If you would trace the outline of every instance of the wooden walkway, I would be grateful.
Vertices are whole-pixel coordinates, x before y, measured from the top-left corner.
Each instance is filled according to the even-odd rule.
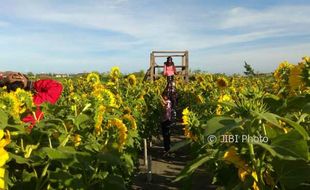
[[[143,163],[143,158],[141,154],[139,173],[135,177],[133,181],[132,189],[135,190],[180,190],[178,189],[209,190],[216,189],[216,187],[209,185],[211,181],[206,172],[199,170],[193,175],[192,181],[189,187],[186,187],[182,182],[172,183],[172,182],[181,171],[187,163],[191,161],[191,159],[189,156],[189,147],[186,147],[176,152],[174,156],[168,157],[164,157],[163,155],[162,138],[154,138],[153,142],[153,146],[150,148],[149,152],[152,157],[152,179],[150,183],[147,182],[147,169]],[[172,140],[172,145],[183,140],[185,138],[182,134],[182,126],[176,126],[172,131],[171,142]]]

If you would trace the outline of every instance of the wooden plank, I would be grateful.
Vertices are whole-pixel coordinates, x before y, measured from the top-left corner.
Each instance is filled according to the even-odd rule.
[[[189,80],[189,56],[188,51],[186,51],[185,56],[185,67],[186,65],[185,72],[185,81],[188,82]]]
[[[160,65],[156,65],[155,68],[164,68],[164,66]],[[185,66],[181,66],[178,65],[174,67],[178,68],[187,68]]]
[[[152,53],[186,53],[186,51],[182,51],[170,50],[163,50],[161,51],[152,51]]]
[[[167,56],[176,57],[184,57],[184,55],[154,55],[154,57],[169,57]]]

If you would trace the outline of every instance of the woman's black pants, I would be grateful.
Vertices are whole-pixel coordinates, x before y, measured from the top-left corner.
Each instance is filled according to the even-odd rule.
[[[167,120],[161,123],[162,131],[163,138],[164,144],[163,142],[164,146],[165,151],[169,151],[170,149],[170,129],[171,121]]]

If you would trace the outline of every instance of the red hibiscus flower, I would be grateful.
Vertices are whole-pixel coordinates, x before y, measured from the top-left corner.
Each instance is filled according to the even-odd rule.
[[[34,83],[33,87],[36,91],[36,93],[33,98],[35,105],[40,105],[45,102],[48,102],[52,104],[55,104],[59,98],[61,94],[63,88],[61,84],[58,82],[53,80],[47,79],[43,79],[45,80],[39,80]]]
[[[31,130],[35,125],[38,121],[39,122],[42,118],[43,120],[44,114],[40,109],[40,107],[37,107],[37,109],[35,113],[33,114],[29,114],[21,120],[26,123],[30,123],[29,127],[27,128]]]

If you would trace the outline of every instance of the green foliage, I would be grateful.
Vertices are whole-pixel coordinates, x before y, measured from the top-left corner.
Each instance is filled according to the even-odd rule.
[[[244,67],[246,71],[244,73],[245,75],[250,76],[255,76],[255,74],[254,69],[250,66],[252,65],[247,64],[246,60],[245,63]]]

